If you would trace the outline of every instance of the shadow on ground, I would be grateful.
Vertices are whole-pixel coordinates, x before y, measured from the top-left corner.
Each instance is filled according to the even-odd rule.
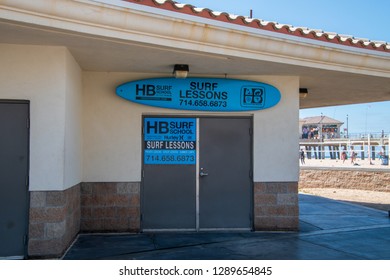
[[[372,260],[390,259],[390,220],[386,212],[310,195],[300,194],[300,232],[204,232],[182,233],[153,233],[131,234],[81,234],[62,259],[95,260],[223,260],[353,260],[357,259]]]

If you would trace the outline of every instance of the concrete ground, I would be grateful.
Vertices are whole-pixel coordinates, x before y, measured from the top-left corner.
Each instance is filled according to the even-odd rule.
[[[64,256],[64,260],[126,260],[130,259],[147,260],[252,260],[325,260],[390,260],[390,218],[387,212],[305,194],[300,194],[300,232],[247,232],[235,233],[231,232],[169,233],[115,234],[81,234]]]

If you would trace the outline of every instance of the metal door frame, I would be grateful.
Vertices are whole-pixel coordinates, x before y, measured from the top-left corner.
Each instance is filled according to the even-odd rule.
[[[159,229],[147,230],[143,229],[142,221],[142,217],[141,219],[141,232],[153,231],[157,232],[162,231],[212,231],[215,229],[200,229],[200,205],[199,201],[200,197],[200,180],[199,176],[200,168],[200,160],[199,156],[200,146],[200,119],[207,118],[241,119],[248,119],[250,122],[251,131],[250,138],[250,158],[251,176],[250,180],[251,184],[249,187],[251,196],[250,198],[251,206],[250,204],[251,219],[250,223],[252,227],[250,229],[246,228],[225,228],[216,228],[215,231],[244,231],[253,230],[254,226],[254,220],[253,185],[253,142],[253,115],[234,115],[230,116],[225,114],[223,115],[202,115],[192,114],[186,115],[164,114],[146,114],[142,116],[141,137],[142,158],[141,195],[140,207],[141,211],[141,218],[143,213],[144,195],[144,178],[143,174],[144,170],[144,145],[143,124],[145,118],[196,118],[196,160],[195,173],[196,171],[195,195],[196,203],[195,201],[196,226],[193,230],[191,229],[185,230],[181,229],[179,230]]]
[[[27,210],[25,214],[25,231],[24,233],[25,237],[23,246],[24,248],[23,256],[11,256],[3,258],[0,255],[0,259],[14,259],[27,258],[28,254],[29,227],[29,220],[30,198],[29,184],[30,166],[30,100],[6,99],[0,99],[0,104],[23,104],[27,105],[27,118],[26,122],[27,136],[27,149],[26,170],[27,174],[26,191],[26,205],[25,205]]]

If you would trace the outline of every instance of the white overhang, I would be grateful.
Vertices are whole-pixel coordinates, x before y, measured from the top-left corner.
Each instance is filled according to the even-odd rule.
[[[0,5],[0,43],[17,44],[66,46],[84,71],[123,72],[138,72],[171,75],[174,64],[190,64],[190,75],[203,76],[236,76],[279,75],[300,77],[300,87],[309,89],[308,97],[300,100],[300,107],[305,108],[390,100],[390,52],[353,47],[243,26],[206,18],[118,0],[3,0]]]

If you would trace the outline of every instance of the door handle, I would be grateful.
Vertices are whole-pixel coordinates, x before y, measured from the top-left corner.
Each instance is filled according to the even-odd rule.
[[[208,176],[209,174],[205,172],[204,173],[204,168],[201,168],[200,171],[199,176],[200,174],[200,177]]]

